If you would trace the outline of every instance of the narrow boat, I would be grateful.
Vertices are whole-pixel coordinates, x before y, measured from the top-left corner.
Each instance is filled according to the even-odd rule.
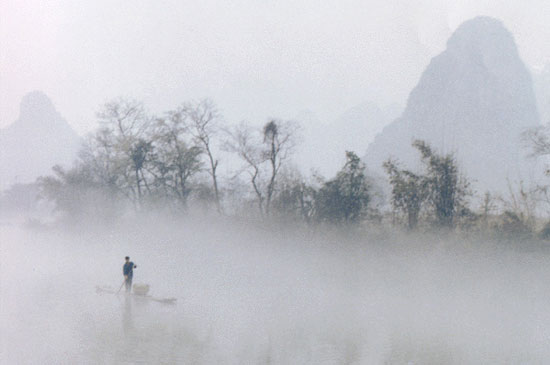
[[[136,298],[148,300],[165,304],[176,304],[177,298],[157,298],[142,292],[138,293],[128,293],[124,291],[117,291],[111,287],[105,286],[96,286],[96,293],[105,293],[117,295],[128,295]]]

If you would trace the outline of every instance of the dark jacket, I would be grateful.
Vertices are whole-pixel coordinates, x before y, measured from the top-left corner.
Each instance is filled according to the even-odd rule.
[[[129,278],[133,277],[133,268],[134,268],[138,267],[131,261],[126,263],[123,266],[123,275],[128,276]]]

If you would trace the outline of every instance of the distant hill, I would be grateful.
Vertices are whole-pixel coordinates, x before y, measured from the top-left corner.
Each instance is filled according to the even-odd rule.
[[[0,130],[0,188],[4,189],[15,183],[28,183],[34,181],[38,176],[51,173],[51,167],[56,164],[65,165],[70,165],[76,157],[81,142],[80,138],[63,117],[58,112],[49,98],[43,92],[35,91],[24,96],[20,105],[20,114],[18,119],[6,128]]]
[[[318,119],[316,115],[310,112],[304,112],[297,116],[296,120],[300,122],[304,128],[304,140],[300,147],[297,159],[299,164],[308,168],[313,168],[329,179],[345,164],[345,151],[353,151],[360,156],[364,154],[369,144],[381,130],[401,113],[402,108],[397,105],[392,105],[382,108],[372,102],[364,102],[349,109],[332,122],[324,122]]]
[[[369,146],[365,158],[367,165],[381,171],[383,162],[390,157],[398,159],[408,166],[419,166],[418,153],[410,145],[415,138],[425,140],[441,153],[455,152],[459,163],[478,191],[506,191],[508,178],[511,182],[532,179],[533,163],[525,159],[526,151],[521,140],[521,134],[524,130],[539,125],[539,117],[530,73],[520,58],[512,35],[499,20],[487,17],[477,17],[462,24],[448,40],[446,50],[432,59],[415,88],[410,93],[406,108],[401,116],[385,128]]]

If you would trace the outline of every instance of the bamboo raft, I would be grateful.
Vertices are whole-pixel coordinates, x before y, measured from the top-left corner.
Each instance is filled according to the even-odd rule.
[[[129,293],[120,291],[118,292],[111,287],[105,286],[96,286],[96,293],[105,293],[117,295],[123,295],[141,299],[148,300],[164,304],[176,304],[177,298],[158,298],[147,294],[135,293]]]

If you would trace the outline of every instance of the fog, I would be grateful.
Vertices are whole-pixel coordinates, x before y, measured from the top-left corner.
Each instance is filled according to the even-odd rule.
[[[101,0],[86,4],[67,1],[5,0],[0,1],[0,160],[0,364],[194,363],[205,364],[416,364],[545,363],[550,359],[550,284],[550,235],[548,181],[541,178],[550,152],[550,130],[540,127],[550,110],[550,30],[548,2],[472,1],[266,1],[138,1],[134,3]],[[150,285],[150,297],[124,293],[122,269],[125,255],[136,264],[134,283]]]
[[[335,121],[350,108],[367,101],[383,106],[395,103],[403,105],[431,58],[443,51],[448,37],[464,21],[479,15],[488,15],[502,20],[515,36],[522,57],[529,66],[544,66],[549,60],[550,45],[549,4],[544,0],[532,0],[527,3],[501,0],[472,1],[426,0],[411,2],[395,0],[310,1],[268,1],[246,0],[224,2],[212,0],[194,1],[163,1],[162,6],[152,1],[137,1],[131,7],[124,1],[73,2],[69,1],[3,0],[0,4],[0,127],[5,127],[17,119],[19,101],[31,90],[41,90],[52,98],[63,115],[80,135],[92,131],[97,127],[96,111],[105,101],[121,96],[142,100],[155,112],[165,111],[186,100],[208,97],[216,101],[229,123],[245,120],[262,123],[269,117],[296,119],[305,109],[314,112],[322,122]]]
[[[183,220],[142,217],[108,229],[43,227],[1,225],[0,362],[5,363],[321,363],[537,363],[549,358],[550,314],[547,309],[550,250],[536,243],[459,238],[455,235],[400,234],[374,230],[367,234],[275,226],[246,221],[187,218]],[[94,287],[108,285],[117,290],[122,281],[121,265],[126,254],[136,263],[134,283],[149,283],[154,297],[177,297],[176,305],[168,305],[133,296],[97,293]]]

